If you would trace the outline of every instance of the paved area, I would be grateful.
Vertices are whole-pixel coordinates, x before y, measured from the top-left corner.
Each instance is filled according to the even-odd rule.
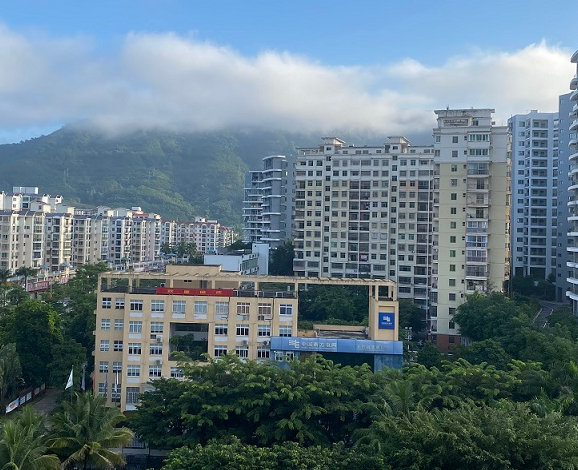
[[[46,389],[45,394],[32,402],[32,405],[36,411],[41,412],[47,415],[50,414],[57,404],[57,401],[63,390],[55,389]]]

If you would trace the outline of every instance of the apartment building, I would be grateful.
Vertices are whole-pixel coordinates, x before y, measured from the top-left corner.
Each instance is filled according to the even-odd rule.
[[[379,369],[384,363],[400,368],[403,352],[402,343],[398,341],[398,310],[394,285],[391,281],[351,279],[338,280],[306,278],[259,276],[241,276],[239,272],[225,272],[218,266],[187,266],[167,265],[167,273],[104,273],[100,276],[96,314],[94,391],[107,396],[109,404],[119,404],[122,411],[135,409],[139,394],[152,388],[148,381],[162,377],[182,378],[182,372],[173,353],[186,341],[197,356],[202,353],[217,357],[233,352],[245,360],[282,361],[289,355],[307,354],[312,352],[362,354],[374,359],[374,363]],[[312,330],[306,338],[299,336],[297,328],[298,294],[300,284],[329,284],[334,283],[365,286],[369,289],[369,326],[363,339],[316,338]],[[286,284],[284,289],[269,290],[264,283]]]
[[[556,243],[557,253],[556,276],[556,301],[561,302],[568,302],[571,300],[565,295],[568,288],[567,278],[571,276],[567,264],[569,260],[569,253],[567,249],[569,245],[569,223],[568,219],[569,213],[569,178],[571,167],[569,158],[571,153],[568,143],[569,143],[570,125],[573,120],[573,113],[572,108],[574,103],[570,99],[571,92],[559,96],[559,102],[558,113],[559,117],[558,130],[558,146],[557,207],[557,238]]]
[[[511,144],[512,172],[512,231],[511,236],[512,274],[519,276],[532,276],[537,280],[542,280],[555,273],[557,261],[558,173],[558,113],[542,113],[534,110],[527,114],[512,116],[508,121],[508,126]]]
[[[12,193],[0,192],[0,267],[14,271],[21,267],[30,267],[47,271],[59,271],[65,268],[81,266],[85,264],[106,261],[117,267],[124,267],[131,263],[155,262],[159,259],[161,236],[161,220],[158,214],[144,213],[138,206],[131,209],[111,209],[107,207],[98,207],[94,209],[78,209],[64,204],[61,196],[40,195],[37,187],[14,187]]]
[[[443,350],[460,343],[459,332],[452,316],[468,294],[502,289],[510,271],[510,168],[508,150],[508,135],[506,126],[495,126],[492,120],[493,109],[436,110],[438,126],[434,129],[434,151],[433,272],[431,283],[430,325],[432,337]]]
[[[286,240],[291,238],[293,173],[294,158],[280,155],[272,155],[263,158],[262,169],[248,172],[245,179],[243,210],[243,240],[248,243],[267,243],[272,248],[282,245]]]
[[[568,179],[568,244],[567,248],[568,254],[568,259],[567,263],[568,273],[567,281],[569,285],[566,293],[572,303],[573,313],[578,314],[578,65],[577,66],[577,72],[571,80],[570,85],[571,92],[569,99],[572,107],[569,115],[571,122],[569,126],[568,141],[569,152],[568,161],[569,166]],[[570,59],[572,63],[578,64],[578,52],[577,50]]]
[[[207,254],[216,253],[221,248],[227,247],[233,243],[235,238],[235,231],[231,228],[222,226],[217,220],[209,220],[204,217],[195,217],[194,221],[185,221],[163,220],[161,226],[161,243],[169,243],[170,246],[180,242],[189,243],[194,243],[198,252],[202,254]]]
[[[72,266],[77,267],[87,264],[93,264],[108,259],[109,253],[109,245],[110,219],[106,216],[97,214],[92,211],[76,210],[73,219],[73,231]]]
[[[299,148],[295,168],[295,201],[293,238],[295,250],[294,271],[297,276],[344,278],[375,278],[390,279],[398,283],[398,297],[414,299],[417,304],[427,309],[432,262],[433,166],[434,146],[411,146],[407,139],[397,136],[384,145],[358,147],[346,145],[343,140],[333,137],[324,138],[321,146],[310,148]]]

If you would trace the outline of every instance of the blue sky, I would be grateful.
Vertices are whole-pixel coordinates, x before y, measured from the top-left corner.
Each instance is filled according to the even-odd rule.
[[[67,0],[3,1],[0,13],[0,116],[0,142],[11,142],[49,132],[66,123],[88,119],[108,130],[150,127],[176,129],[211,129],[241,125],[296,130],[367,129],[384,133],[420,133],[432,127],[434,109],[441,107],[494,107],[498,120],[533,109],[555,112],[557,95],[565,93],[575,68],[568,59],[577,46],[573,14],[576,2],[510,1],[459,2],[455,1],[256,1],[126,0],[87,2]]]

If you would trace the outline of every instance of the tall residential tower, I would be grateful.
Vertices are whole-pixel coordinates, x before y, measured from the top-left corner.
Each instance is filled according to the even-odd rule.
[[[459,332],[452,316],[468,294],[493,290],[501,290],[509,274],[510,198],[510,186],[507,127],[494,125],[492,118],[493,109],[436,110],[438,125],[434,130],[435,165],[433,229],[433,266],[431,304],[431,327],[432,337],[443,350],[460,342]]]

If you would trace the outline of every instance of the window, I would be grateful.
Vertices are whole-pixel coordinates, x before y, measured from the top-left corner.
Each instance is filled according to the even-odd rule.
[[[272,314],[272,306],[271,304],[259,303],[258,306],[258,310],[259,320],[264,320],[266,316],[270,317]]]
[[[175,314],[185,314],[186,308],[186,301],[178,300],[174,300],[172,306],[172,313]]]
[[[449,271],[451,272],[455,272],[456,270],[456,265],[454,264],[450,264],[449,267]]]
[[[207,302],[208,301],[195,301],[194,304],[194,314],[207,314],[208,309]]]
[[[228,334],[228,325],[226,324],[215,324],[215,335],[223,336]]]
[[[228,314],[229,312],[229,302],[216,302],[215,307],[215,313],[218,314]]]
[[[130,377],[140,377],[140,365],[128,365],[127,368],[127,376]]]
[[[269,337],[271,334],[271,326],[269,325],[258,325],[258,336],[261,337]]]
[[[450,243],[456,243],[456,236],[450,236]]]
[[[98,394],[102,396],[107,396],[106,383],[106,382],[104,383],[99,383],[98,386]]]
[[[124,326],[124,320],[122,319],[115,319],[114,324],[114,329],[117,330],[123,330]]]
[[[178,367],[171,367],[170,372],[170,377],[173,378],[180,378],[184,377],[184,373],[182,368]]]
[[[457,165],[451,165],[451,172],[457,172]]]
[[[162,334],[164,329],[164,327],[163,322],[151,322],[150,327],[150,331],[152,334],[156,334],[158,333]]]
[[[450,208],[450,212],[452,215],[456,215],[457,213],[457,209],[456,207],[452,207]]]
[[[151,311],[154,312],[164,312],[165,308],[164,307],[164,300],[152,300],[151,303]]]
[[[142,333],[142,321],[129,321],[129,333],[138,334]]]
[[[161,370],[161,366],[159,365],[149,365],[149,377],[156,378],[160,378],[162,375]]]
[[[458,156],[458,151],[456,150],[452,150],[452,158],[457,158]]]
[[[107,361],[100,361],[99,364],[99,373],[108,373],[109,371],[109,362]]]
[[[451,179],[451,186],[453,187],[457,186],[457,179]]]
[[[111,309],[112,305],[112,299],[109,297],[103,297],[102,300],[102,308],[105,309]]]
[[[258,346],[257,349],[257,358],[260,359],[268,359],[270,356],[270,349],[267,347],[262,346]]]
[[[456,199],[457,201],[457,193],[451,193],[451,200],[455,201]]]
[[[100,342],[99,351],[104,352],[108,352],[109,350],[109,340],[100,340]]]
[[[141,343],[128,343],[128,354],[131,355],[140,355],[142,350],[142,348]]]
[[[249,325],[247,324],[240,324],[236,325],[236,335],[239,336],[248,336],[249,334]]]
[[[449,307],[448,309],[449,315],[454,315],[456,312],[456,308],[454,307]]]
[[[123,351],[123,341],[121,340],[114,340],[113,346],[113,350],[119,352]]]
[[[127,387],[126,390],[126,404],[134,404],[138,403],[138,397],[140,393],[140,388],[138,387]]]
[[[125,299],[123,298],[116,298],[115,301],[115,309],[124,309],[125,307]]]
[[[292,315],[293,311],[293,305],[289,304],[281,304],[280,307],[280,314],[283,315]]]
[[[279,336],[284,337],[291,337],[292,335],[292,326],[280,326],[279,329]]]
[[[448,325],[449,329],[455,329],[455,323],[452,319],[451,321],[449,321]]]
[[[454,279],[450,279],[448,280],[449,282],[449,286],[451,287],[455,287],[456,283],[456,280]]]
[[[452,136],[452,143],[458,143],[458,136]]]
[[[101,330],[110,330],[111,326],[111,320],[108,318],[104,318],[102,319],[101,320]]]
[[[122,362],[120,361],[114,361],[113,363],[112,372],[115,373],[121,373],[122,371]]]
[[[448,297],[449,301],[455,301],[456,299],[456,294],[454,293],[449,293]]]
[[[453,221],[451,222],[450,223],[450,228],[452,229],[456,229],[457,227],[457,222]]]
[[[238,303],[236,307],[236,313],[239,314],[249,314],[250,310],[250,304],[248,303]]]
[[[163,351],[163,347],[162,343],[151,343],[149,349],[149,354],[158,356],[162,355]]]
[[[143,301],[141,300],[131,300],[130,303],[130,311],[133,312],[142,312],[143,310]]]
[[[214,348],[214,357],[216,357],[225,356],[227,353],[227,347],[225,346],[216,345]]]
[[[456,250],[451,250],[449,251],[450,257],[455,258],[456,256]]]
[[[243,358],[248,358],[248,347],[246,346],[237,346],[235,349],[235,351],[238,357]]]

